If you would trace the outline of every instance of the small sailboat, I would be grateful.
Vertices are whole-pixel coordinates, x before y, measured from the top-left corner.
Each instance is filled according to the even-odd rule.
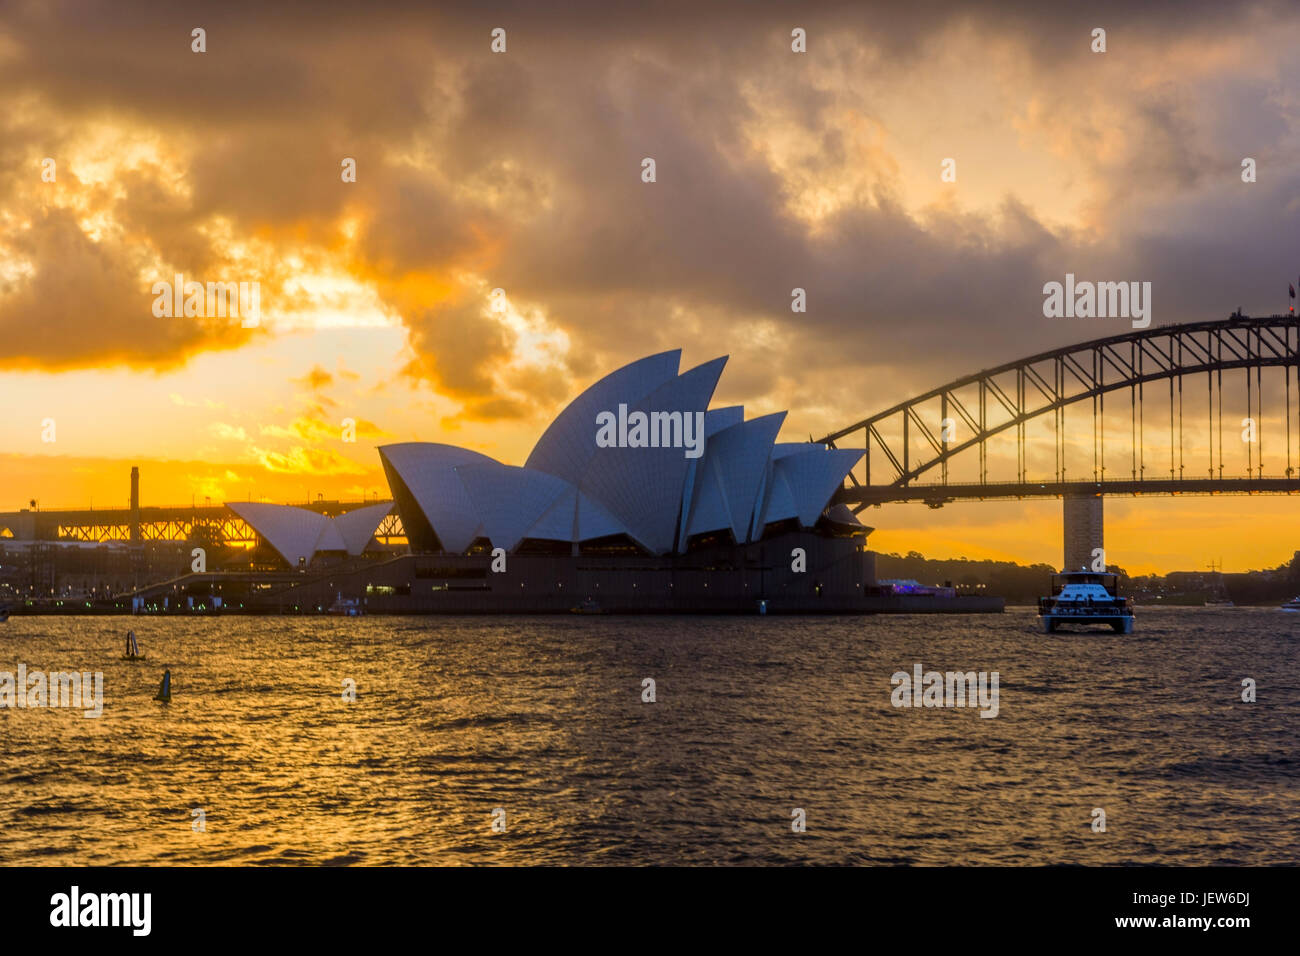
[[[122,658],[124,660],[144,660],[144,655],[140,653],[139,647],[133,631],[128,630],[126,637],[126,648],[125,653]]]
[[[171,696],[170,684],[171,682],[170,670],[166,669],[162,678],[157,695],[153,699],[157,701],[166,702],[170,702]]]
[[[1221,563],[1217,567],[1212,561],[1210,568],[1215,577],[1211,592],[1204,602],[1205,607],[1229,608],[1236,606],[1225,587],[1221,570]]]

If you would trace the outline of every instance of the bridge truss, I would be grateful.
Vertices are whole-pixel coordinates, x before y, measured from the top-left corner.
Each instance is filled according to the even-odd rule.
[[[73,541],[88,543],[131,542],[192,542],[198,540],[233,546],[253,546],[258,538],[254,529],[225,506],[173,507],[145,507],[136,512],[126,509],[51,510],[0,514],[0,538]],[[379,523],[374,537],[386,546],[405,538],[400,518],[394,510]],[[311,502],[298,506],[333,516],[377,501],[331,502]],[[133,538],[133,529],[138,529],[138,539]]]
[[[836,498],[857,510],[891,501],[924,501],[935,507],[952,500],[1058,496],[1070,494],[1138,494],[1299,493],[1300,409],[1293,409],[1293,400],[1300,397],[1300,322],[1294,314],[1255,318],[1236,313],[1226,320],[1152,327],[1054,350],[960,378],[819,439],[831,447],[864,447],[865,459]],[[1247,414],[1254,421],[1254,440],[1246,443],[1246,474],[1224,474],[1224,375],[1242,370]],[[1264,372],[1266,368],[1284,368],[1285,436],[1268,436],[1285,444],[1285,473],[1264,475]],[[1067,474],[1065,410],[1091,402],[1092,474]],[[1129,460],[1116,467],[1106,465],[1106,397],[1128,391]],[[1029,475],[1026,423],[1050,414],[1055,442],[1054,475]],[[1018,470],[1015,480],[989,480],[989,441],[1014,434]],[[965,451],[978,456],[978,480],[949,482],[949,463]],[[1154,387],[1168,394],[1168,421],[1152,422],[1144,412],[1144,400]],[[1168,428],[1169,462],[1148,460],[1146,436],[1151,430]],[[1190,413],[1195,424],[1208,427],[1208,448],[1187,450],[1185,408],[1204,409]],[[1203,374],[1205,390],[1204,402],[1195,387]],[[1208,455],[1198,466],[1192,455]],[[1238,425],[1228,426],[1235,439]]]

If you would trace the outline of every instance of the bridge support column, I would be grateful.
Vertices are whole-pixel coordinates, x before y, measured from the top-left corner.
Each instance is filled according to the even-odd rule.
[[[1092,569],[1094,559],[1094,550],[1104,548],[1103,531],[1103,499],[1101,495],[1065,495],[1063,499],[1064,570]]]

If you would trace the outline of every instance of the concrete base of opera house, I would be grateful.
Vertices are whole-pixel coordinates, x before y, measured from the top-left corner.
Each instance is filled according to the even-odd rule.
[[[284,614],[323,613],[338,603],[359,605],[364,614],[545,614],[549,613],[662,614],[778,614],[949,613],[1000,612],[1004,607],[1001,598],[975,597],[932,598],[921,595],[890,595],[875,588],[875,553],[865,548],[863,536],[833,537],[816,531],[789,531],[749,545],[717,545],[681,555],[617,555],[511,554],[505,558],[505,570],[493,572],[491,555],[412,554],[277,577],[275,585],[235,589],[234,580],[216,581],[220,575],[173,587],[170,607],[178,611],[191,602],[176,596],[221,583],[222,613]],[[795,571],[795,548],[804,550],[805,570]]]
[[[676,556],[513,554],[506,558],[506,571],[492,572],[490,556],[413,555],[376,569],[352,595],[363,599],[366,613],[567,613],[575,609],[608,613],[757,613],[763,601],[768,613],[861,612],[865,594],[874,581],[874,553],[864,549],[860,539],[826,537],[812,532],[792,532],[744,546],[722,545]],[[805,550],[806,571],[792,570],[794,549]]]

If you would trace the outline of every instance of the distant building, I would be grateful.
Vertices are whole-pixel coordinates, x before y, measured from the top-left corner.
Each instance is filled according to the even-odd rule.
[[[930,586],[922,585],[914,579],[880,579],[876,583],[878,589],[885,593],[893,595],[920,595],[944,598],[953,598],[956,594],[956,589],[950,585],[938,586]]]

